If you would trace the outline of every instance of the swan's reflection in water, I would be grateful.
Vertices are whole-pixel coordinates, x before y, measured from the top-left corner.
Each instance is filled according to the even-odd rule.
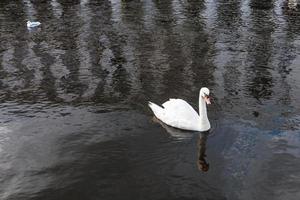
[[[209,131],[203,132],[188,131],[182,130],[169,126],[161,121],[155,117],[153,117],[153,121],[160,124],[170,135],[179,139],[191,138],[194,134],[199,134],[198,143],[197,141],[198,151],[198,156],[197,163],[198,169],[204,172],[207,172],[209,169],[209,162],[208,164],[205,158],[206,156],[206,144],[207,138],[210,132]]]
[[[192,131],[187,131],[172,127],[164,123],[154,116],[152,120],[154,121],[152,122],[158,123],[172,136],[178,139],[181,139],[190,138],[196,133],[198,132]]]
[[[209,170],[209,162],[208,164],[205,158],[206,156],[206,144],[207,136],[209,135],[209,131],[207,131],[199,134],[198,145],[198,162],[197,160],[198,169],[203,171],[206,172]]]

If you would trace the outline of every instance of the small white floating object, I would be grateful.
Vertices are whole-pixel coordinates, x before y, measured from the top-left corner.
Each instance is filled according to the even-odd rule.
[[[33,22],[27,21],[27,27],[30,28],[36,27],[40,25],[42,23],[38,22]]]

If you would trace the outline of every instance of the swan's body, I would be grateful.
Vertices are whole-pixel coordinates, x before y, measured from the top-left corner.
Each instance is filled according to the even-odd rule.
[[[27,21],[27,27],[30,28],[36,27],[40,25],[42,23],[38,22],[33,22]]]
[[[181,99],[172,99],[162,104],[163,108],[149,101],[149,106],[152,110],[155,116],[160,120],[166,124],[173,127],[186,130],[197,131],[206,131],[210,129],[210,123],[207,116],[206,103],[210,104],[209,98],[208,96],[210,91],[206,88],[201,88],[199,98],[199,114],[185,101]]]

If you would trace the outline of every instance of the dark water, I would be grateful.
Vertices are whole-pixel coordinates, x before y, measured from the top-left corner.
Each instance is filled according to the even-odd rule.
[[[0,144],[0,200],[15,200],[138,199],[171,199],[250,200],[257,199],[300,200],[300,17],[299,13],[286,10],[284,0],[265,1],[251,0],[239,1],[229,0],[125,0],[54,0],[50,1],[16,0],[2,0],[0,4]],[[161,104],[170,97],[178,97],[186,100],[197,109],[198,90],[203,86],[210,87],[214,102],[207,110],[213,128],[208,135],[181,131],[167,127],[156,122],[147,106],[147,100]],[[27,30],[26,20],[39,21],[43,24],[38,28]]]

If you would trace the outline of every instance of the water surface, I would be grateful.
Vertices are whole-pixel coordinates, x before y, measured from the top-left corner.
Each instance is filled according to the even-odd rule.
[[[232,200],[273,199],[299,200],[300,196],[300,67],[300,14],[287,10],[284,0],[265,1],[249,0],[190,0],[186,1],[172,0],[133,0],[129,1],[111,0],[61,0],[41,1],[21,0],[11,1],[5,0],[0,3],[0,196],[2,200],[112,199],[228,199]],[[205,134],[180,131],[158,123],[147,106],[147,101],[162,103],[171,97],[186,99],[197,110],[199,90],[203,85],[211,89],[213,104],[207,108],[212,127],[211,133]],[[26,20],[39,21],[43,24],[35,29],[27,29]]]

